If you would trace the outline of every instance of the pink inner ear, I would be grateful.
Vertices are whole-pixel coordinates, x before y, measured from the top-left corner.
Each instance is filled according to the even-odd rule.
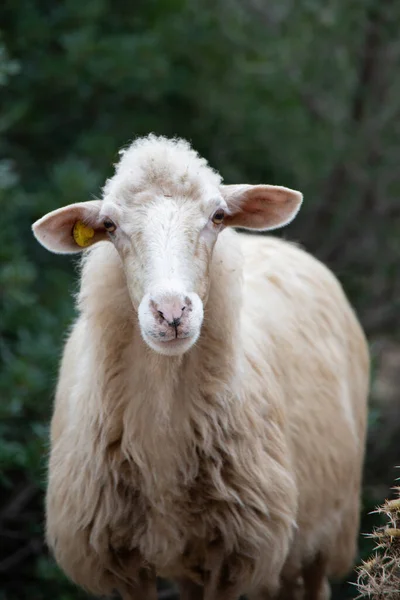
[[[292,202],[289,196],[281,190],[275,190],[272,192],[264,193],[260,191],[248,195],[251,197],[245,201],[244,210],[249,213],[255,216],[258,216],[268,221],[269,226],[279,225],[287,210],[291,210]]]
[[[261,198],[257,197],[253,197],[246,201],[245,200],[244,206],[243,204],[242,210],[252,214],[261,213],[265,212],[265,204],[268,200],[267,201]]]
[[[58,235],[62,234],[63,236],[69,233],[72,237],[72,232],[75,222],[79,220],[79,216],[75,215],[75,211],[70,211],[62,214],[56,214],[51,220],[50,218],[47,226],[49,231],[53,232]]]

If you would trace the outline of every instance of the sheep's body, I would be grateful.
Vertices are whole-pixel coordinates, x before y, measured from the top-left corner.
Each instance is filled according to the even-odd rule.
[[[337,281],[323,265],[293,245],[273,238],[247,236],[226,230],[219,236],[212,259],[210,292],[200,339],[186,355],[166,358],[151,351],[141,338],[119,257],[113,246],[102,242],[90,250],[83,266],[79,316],[66,347],[58,387],[53,423],[47,510],[47,537],[61,566],[77,582],[95,593],[110,593],[115,587],[128,597],[131,579],[136,579],[143,558],[161,576],[200,581],[211,564],[231,556],[231,577],[242,580],[242,590],[262,599],[278,589],[280,577],[293,582],[309,564],[320,563],[329,575],[342,575],[351,567],[358,529],[360,479],[363,460],[368,379],[368,353],[363,333]]]

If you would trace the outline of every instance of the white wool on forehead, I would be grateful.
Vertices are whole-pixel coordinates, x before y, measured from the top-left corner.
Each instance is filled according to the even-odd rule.
[[[205,191],[218,187],[221,183],[221,176],[208,165],[207,161],[194,150],[187,141],[179,138],[171,139],[151,134],[148,136],[136,139],[129,147],[120,151],[121,159],[116,165],[114,176],[107,181],[103,190],[105,196],[128,200],[132,194],[151,189],[161,193],[174,195],[179,194],[198,197]]]

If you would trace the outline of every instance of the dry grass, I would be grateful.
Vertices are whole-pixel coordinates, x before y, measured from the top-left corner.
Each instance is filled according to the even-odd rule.
[[[358,568],[357,588],[360,593],[359,598],[367,598],[373,600],[400,600],[400,486],[394,488],[397,498],[385,502],[382,506],[377,509],[378,513],[385,515],[387,521],[386,525],[376,529],[370,536],[376,540],[375,554]]]

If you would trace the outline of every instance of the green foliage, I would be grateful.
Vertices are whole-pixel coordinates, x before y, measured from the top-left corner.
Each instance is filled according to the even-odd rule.
[[[269,182],[301,189],[305,194],[305,208],[288,233],[321,257],[339,274],[371,335],[394,335],[400,294],[397,272],[400,249],[399,221],[398,127],[392,127],[398,112],[397,29],[399,6],[389,0],[354,0],[350,3],[278,0],[268,3],[251,0],[140,0],[133,3],[111,0],[63,1],[4,0],[1,7],[0,68],[1,115],[0,122],[0,199],[2,222],[0,281],[1,303],[0,346],[0,534],[3,540],[0,561],[0,600],[78,599],[85,596],[68,584],[45,553],[42,528],[49,415],[63,340],[73,317],[72,295],[77,283],[71,261],[48,254],[32,239],[30,224],[51,209],[98,195],[121,146],[147,132],[187,137],[230,182]],[[372,428],[380,418],[371,419]]]

